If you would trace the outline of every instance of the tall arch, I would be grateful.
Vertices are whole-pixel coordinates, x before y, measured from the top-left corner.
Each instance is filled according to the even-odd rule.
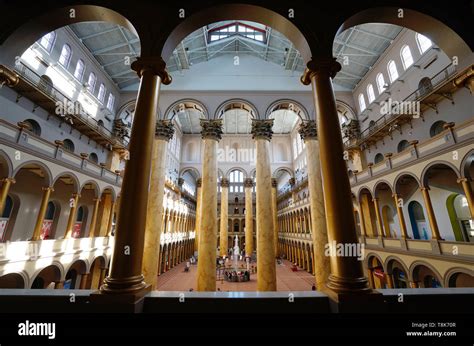
[[[271,103],[267,108],[265,112],[265,118],[268,119],[272,112],[282,109],[289,110],[293,111],[301,120],[310,120],[309,113],[304,106],[300,103],[294,100],[290,99],[281,99]]]

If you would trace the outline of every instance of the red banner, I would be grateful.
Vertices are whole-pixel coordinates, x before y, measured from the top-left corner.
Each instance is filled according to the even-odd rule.
[[[73,227],[72,233],[72,237],[75,238],[79,238],[80,236],[82,226],[82,222],[78,223],[75,223]]]
[[[44,220],[42,225],[40,238],[43,240],[48,239],[49,239],[51,234],[52,228],[53,220]]]

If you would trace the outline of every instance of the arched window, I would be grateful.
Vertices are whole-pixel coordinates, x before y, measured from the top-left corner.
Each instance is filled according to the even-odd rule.
[[[108,98],[107,105],[107,109],[110,109],[108,110],[113,111],[115,98],[113,94],[111,93],[110,93]]]
[[[375,100],[375,96],[374,89],[372,84],[369,84],[367,87],[367,92],[369,104],[373,102]]]
[[[439,121],[434,122],[430,128],[430,137],[433,137],[439,134],[444,131],[444,124],[446,124],[446,122],[441,120]]]
[[[82,82],[83,77],[84,75],[85,65],[83,60],[81,59],[80,58],[77,62],[74,74],[74,76],[78,81]]]
[[[366,105],[364,96],[363,94],[359,94],[358,99],[360,110],[360,112],[362,112],[366,109]]]
[[[77,212],[76,221],[77,222],[82,222],[84,217],[84,210],[83,206],[80,206]]]
[[[102,102],[104,101],[105,93],[106,93],[105,86],[103,83],[101,83],[99,88],[98,97],[99,101]]]
[[[421,79],[418,85],[418,87],[420,95],[421,96],[426,94],[432,90],[432,83],[430,78],[429,77],[425,77]]]
[[[230,183],[230,192],[236,192],[234,193],[243,192],[243,182],[244,180],[242,171],[234,170],[230,173],[229,179]]]
[[[381,162],[385,159],[384,158],[383,154],[379,153],[375,155],[374,162],[376,164]]]
[[[89,160],[97,164],[98,162],[98,155],[96,153],[92,152],[91,154],[90,152],[89,159]]]
[[[53,47],[56,35],[55,31],[53,31],[43,36],[40,41],[41,46],[42,46],[49,52],[51,52],[52,48]]]
[[[73,142],[69,139],[65,139],[63,142],[64,149],[68,151],[73,153],[75,149],[75,146]]]
[[[29,130],[34,134],[38,136],[42,135],[41,134],[41,128],[38,122],[32,119],[28,119],[23,122],[26,123],[30,126],[30,128]]]
[[[61,53],[59,59],[59,63],[63,66],[67,68],[69,64],[72,55],[72,51],[71,48],[68,44],[64,44],[62,48]]]
[[[403,151],[409,146],[409,142],[407,140],[403,140],[399,142],[397,148],[397,152],[399,153]]]
[[[399,77],[398,72],[395,61],[393,60],[392,60],[388,63],[387,68],[388,71],[390,82],[394,83],[393,82]]]
[[[417,33],[416,36],[416,40],[421,54],[424,54],[432,45],[432,41],[424,35]]]
[[[95,73],[91,72],[89,75],[87,85],[88,83],[88,90],[92,93],[94,92],[97,79]]]
[[[376,78],[377,87],[380,95],[382,93],[386,90],[384,77],[382,73],[379,73]]]
[[[406,45],[402,47],[401,52],[401,59],[405,70],[413,64],[413,59],[411,51],[408,45]]]

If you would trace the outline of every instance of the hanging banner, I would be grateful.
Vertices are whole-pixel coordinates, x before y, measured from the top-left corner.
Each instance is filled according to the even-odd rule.
[[[83,222],[78,222],[80,223],[75,223],[73,227],[72,233],[72,237],[75,238],[79,238],[81,233],[82,223]]]
[[[44,220],[42,225],[40,238],[43,240],[48,239],[49,239],[51,234],[52,228],[53,220]]]

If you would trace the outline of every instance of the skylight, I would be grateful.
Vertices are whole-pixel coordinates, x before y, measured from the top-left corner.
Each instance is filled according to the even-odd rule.
[[[234,22],[222,26],[210,29],[208,32],[208,42],[213,42],[227,38],[233,36],[240,36],[244,37],[260,42],[266,42],[266,30],[261,28],[256,27],[245,23],[239,22]]]

